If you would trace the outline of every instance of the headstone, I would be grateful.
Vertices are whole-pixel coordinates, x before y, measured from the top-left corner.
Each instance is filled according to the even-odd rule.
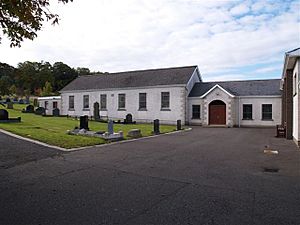
[[[132,114],[127,114],[126,116],[125,123],[130,124],[132,124]]]
[[[29,113],[34,113],[34,106],[33,105],[29,105],[27,106],[26,107],[26,112]]]
[[[33,102],[33,105],[36,107],[38,107],[38,100],[35,98]]]
[[[159,120],[157,119],[155,120],[154,121],[154,129],[153,133],[156,134],[160,134],[159,124]]]
[[[129,137],[136,138],[137,138],[142,136],[141,131],[140,129],[132,129],[130,130],[129,131],[127,136]]]
[[[24,100],[22,99],[21,99],[17,102],[20,104],[24,104]]]
[[[177,130],[181,130],[182,129],[181,124],[181,120],[177,120]]]
[[[88,116],[80,116],[80,125],[79,129],[82,129],[89,130],[88,123]]]
[[[26,98],[24,102],[26,104],[30,104],[30,100],[29,96],[26,96]]]
[[[13,100],[13,102],[16,102],[14,103],[18,102],[18,98],[16,96]]]
[[[7,102],[7,109],[13,109],[13,102]]]
[[[113,121],[111,120],[109,120],[108,123],[108,133],[109,135],[114,133],[113,125]]]
[[[35,114],[40,115],[45,115],[45,108],[43,107],[39,107],[35,110]]]
[[[6,98],[6,103],[9,102],[11,102],[10,98]]]
[[[8,120],[9,119],[8,115],[8,111],[4,109],[0,109],[0,120]]]
[[[94,119],[96,120],[100,120],[99,105],[98,101],[97,103],[96,101],[94,104]]]
[[[60,116],[60,110],[57,108],[55,108],[54,110],[53,108],[52,115],[57,117]]]

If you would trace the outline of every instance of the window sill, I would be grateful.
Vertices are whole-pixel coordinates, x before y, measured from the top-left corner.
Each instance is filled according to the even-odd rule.
[[[107,111],[107,109],[100,109],[100,111]]]
[[[126,111],[126,109],[124,108],[119,108],[118,111]]]
[[[272,119],[260,119],[263,121],[275,121]]]
[[[160,112],[161,111],[171,111],[171,109],[167,108],[161,108]]]
[[[193,117],[190,119],[195,120],[201,120],[201,118],[195,118]]]
[[[75,111],[75,109],[74,108],[70,109],[72,108],[68,109],[68,111]]]
[[[138,109],[138,111],[147,111],[147,109],[145,108],[142,108]]]
[[[244,120],[254,120],[251,118],[252,119],[248,118],[250,119],[246,118],[241,119]]]
[[[82,112],[83,111],[90,111],[90,109],[88,108],[83,108]]]

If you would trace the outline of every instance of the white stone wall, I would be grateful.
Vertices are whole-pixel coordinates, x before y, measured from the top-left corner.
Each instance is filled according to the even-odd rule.
[[[300,79],[299,78],[300,68],[299,63],[300,65],[300,59],[298,59],[295,65],[293,72],[293,138],[296,142],[300,141],[300,134],[299,130],[300,126],[299,121],[300,123],[299,116],[300,118],[299,102],[300,98],[299,89],[299,83]]]
[[[275,126],[281,123],[281,96],[264,96],[250,97],[233,97],[229,96],[226,92],[217,87],[215,89],[202,99],[199,97],[191,97],[188,99],[189,119],[189,124],[194,125],[209,125],[209,105],[212,101],[217,100],[223,101],[226,105],[226,125],[230,127],[235,126],[251,126],[255,127],[262,126]],[[262,120],[262,104],[272,104],[272,120],[268,121],[266,120]],[[253,120],[243,120],[243,104],[252,104],[252,112]],[[201,119],[198,120],[192,119],[192,105],[200,105],[201,115]]]
[[[62,98],[62,113],[65,115],[76,116],[80,116],[84,115],[93,116],[93,104],[96,102],[100,103],[100,94],[107,94],[107,111],[100,111],[100,116],[106,116],[113,119],[124,119],[128,113],[133,114],[133,120],[140,122],[151,122],[155,119],[159,119],[163,124],[174,124],[180,119],[183,124],[185,120],[186,104],[186,90],[185,86],[167,86],[165,87],[155,87],[131,89],[117,90],[89,91],[84,91],[69,93],[65,92],[61,94]],[[170,111],[161,111],[161,92],[170,92]],[[139,93],[147,93],[147,111],[139,111]],[[118,94],[126,94],[126,111],[118,111]],[[90,106],[89,110],[83,110],[83,95],[89,95],[89,104]],[[75,109],[73,110],[69,110],[68,102],[71,95],[74,95]]]
[[[236,112],[236,116],[234,120],[234,124],[237,126],[239,125],[238,118],[240,118],[240,126],[276,126],[277,124],[281,124],[281,96],[269,96],[262,97],[264,96],[259,96],[257,97],[241,97],[239,102],[239,98],[235,98]],[[262,120],[262,104],[272,104],[272,120]],[[252,120],[243,120],[243,104],[252,104]]]
[[[217,87],[207,95],[204,97],[203,102],[203,117],[202,122],[203,120],[203,125],[209,125],[209,105],[212,101],[216,100],[220,100],[224,102],[226,105],[226,125],[230,127],[234,126],[233,125],[232,114],[232,108],[233,98],[231,97],[221,89],[218,87]]]

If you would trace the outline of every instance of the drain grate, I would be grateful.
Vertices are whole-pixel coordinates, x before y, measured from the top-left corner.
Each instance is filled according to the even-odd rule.
[[[263,168],[264,172],[272,173],[276,173],[280,171],[279,170],[278,168],[264,168],[264,170]]]

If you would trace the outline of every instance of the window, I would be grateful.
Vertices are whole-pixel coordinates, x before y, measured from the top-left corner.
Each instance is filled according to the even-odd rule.
[[[126,98],[125,94],[119,94],[118,97],[118,108],[121,109],[125,109],[126,106],[125,101],[126,103]]]
[[[272,120],[272,104],[263,104],[262,107],[262,120]]]
[[[89,95],[84,95],[83,98],[83,107],[84,109],[88,109],[89,107]]]
[[[252,104],[243,104],[243,120],[252,120]]]
[[[192,119],[200,119],[200,105],[192,105]]]
[[[69,109],[73,110],[74,108],[74,96],[69,96]]]
[[[105,94],[101,94],[100,97],[100,110],[106,110],[107,108],[107,95]]]
[[[139,110],[145,110],[147,108],[147,104],[146,100],[147,96],[146,93],[139,93]]]
[[[161,92],[161,108],[164,109],[169,109],[170,105],[170,93],[168,92]]]
[[[55,100],[53,103],[53,109],[56,109],[58,104],[57,103]]]
[[[45,101],[44,106],[46,107],[44,107],[47,111],[48,107],[48,101]]]

